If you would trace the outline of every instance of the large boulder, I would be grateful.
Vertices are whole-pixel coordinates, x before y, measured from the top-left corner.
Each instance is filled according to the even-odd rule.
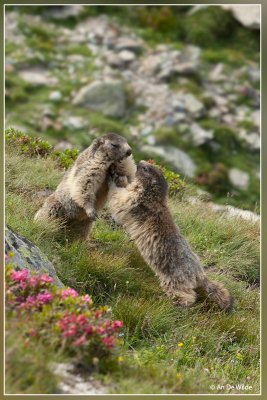
[[[73,105],[79,105],[92,110],[102,112],[105,116],[118,117],[123,117],[125,113],[125,94],[123,86],[121,81],[110,80],[102,82],[100,81],[95,81],[84,87],[79,91],[73,100]]]
[[[6,227],[5,234],[5,252],[13,254],[11,261],[12,265],[17,269],[23,269],[25,268],[33,272],[41,272],[47,274],[54,279],[54,284],[59,287],[64,287],[63,283],[61,282],[56,273],[55,269],[53,265],[48,259],[40,250],[40,249],[27,239],[21,236],[13,231],[8,227]]]
[[[248,173],[236,168],[231,168],[229,171],[229,179],[232,185],[236,188],[240,190],[247,190],[249,185],[249,175]]]
[[[166,162],[172,164],[174,168],[185,176],[192,178],[195,174],[196,170],[196,166],[193,160],[189,156],[188,154],[181,150],[172,146],[156,146],[144,145],[141,149],[151,157],[155,156],[159,156]]]

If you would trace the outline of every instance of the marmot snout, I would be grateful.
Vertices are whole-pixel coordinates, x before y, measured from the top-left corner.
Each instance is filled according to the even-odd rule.
[[[110,189],[108,197],[108,203],[115,220],[123,226],[135,242],[143,258],[154,271],[159,278],[162,288],[174,301],[183,306],[189,306],[195,303],[198,289],[203,289],[207,296],[219,305],[221,309],[229,311],[232,306],[232,298],[228,290],[221,284],[208,279],[197,256],[191,249],[174,222],[167,206],[167,183],[162,172],[157,167],[143,161],[138,164],[135,180],[124,188],[116,186],[116,178],[110,182]]]

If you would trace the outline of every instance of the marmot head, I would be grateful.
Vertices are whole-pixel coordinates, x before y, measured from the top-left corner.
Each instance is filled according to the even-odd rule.
[[[168,187],[167,183],[163,174],[159,169],[149,163],[144,161],[140,161],[137,166],[136,179],[143,189],[143,193],[148,200],[157,200],[164,201],[167,195]]]
[[[109,133],[100,137],[95,140],[93,150],[94,152],[99,151],[107,157],[111,161],[120,161],[130,156],[132,152],[131,148],[127,142],[124,138],[114,133]]]

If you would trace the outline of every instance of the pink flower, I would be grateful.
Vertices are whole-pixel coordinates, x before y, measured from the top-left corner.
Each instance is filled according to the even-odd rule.
[[[97,327],[96,328],[96,333],[98,334],[102,334],[106,332],[104,328],[99,326]]]
[[[101,311],[97,310],[95,312],[95,318],[97,319],[102,315]]]
[[[81,297],[82,298],[82,302],[83,301],[86,303],[91,303],[92,302],[91,297],[87,294]]]
[[[73,297],[77,297],[78,295],[78,293],[73,289],[70,288],[63,290],[61,293],[62,298],[65,299],[65,298],[70,296]]]
[[[18,271],[12,270],[10,275],[12,280],[14,281],[21,282],[19,281],[24,281],[26,280],[28,275],[28,270],[26,269],[22,269],[24,270]]]
[[[45,304],[49,302],[52,298],[52,294],[48,291],[47,290],[42,294],[38,294],[36,300],[41,304]]]
[[[54,281],[54,279],[50,277],[46,274],[41,274],[39,278],[40,282],[45,283],[50,283]]]
[[[86,342],[86,338],[85,335],[83,335],[72,343],[74,344],[72,345],[76,346],[80,346]]]
[[[114,338],[112,337],[105,336],[107,337],[104,337],[102,341],[108,348],[112,348],[114,344]]]
[[[87,321],[87,317],[81,314],[77,317],[77,322],[82,326],[84,326],[85,325]]]
[[[38,284],[38,279],[37,277],[33,275],[34,276],[31,276],[28,280],[29,285],[32,287],[36,287]]]
[[[111,325],[113,329],[121,328],[123,326],[123,322],[119,320],[114,320],[116,321],[113,321],[112,325]]]
[[[77,332],[77,328],[75,324],[71,324],[68,328],[68,329],[63,332],[63,336],[66,337],[70,337],[75,336],[75,335]]]
[[[31,306],[35,306],[36,304],[36,300],[34,296],[29,295],[26,299],[25,305],[31,307]]]

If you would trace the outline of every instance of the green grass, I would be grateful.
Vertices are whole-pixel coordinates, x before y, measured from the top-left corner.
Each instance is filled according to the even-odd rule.
[[[245,382],[253,387],[248,393],[259,393],[259,227],[255,224],[240,220],[228,220],[210,211],[205,205],[195,206],[188,204],[185,200],[170,200],[171,211],[182,232],[199,256],[209,276],[224,283],[232,293],[235,299],[234,312],[228,316],[214,307],[202,302],[189,309],[182,309],[173,305],[161,290],[157,279],[142,259],[133,243],[120,227],[114,224],[105,211],[95,225],[90,242],[69,242],[54,224],[33,223],[33,215],[41,204],[35,193],[45,188],[54,189],[62,176],[62,171],[57,168],[56,162],[50,159],[28,158],[21,156],[11,144],[6,150],[6,222],[10,227],[36,244],[54,264],[59,276],[66,285],[70,285],[81,293],[91,293],[96,304],[106,304],[112,308],[113,319],[123,319],[124,327],[121,354],[122,360],[118,368],[96,376],[107,385],[112,393],[223,393],[209,389],[211,384],[233,384]],[[55,393],[56,383],[48,367],[49,363],[58,359],[59,353],[52,354],[48,345],[45,349],[40,345],[35,349],[25,347],[19,335],[14,321],[10,321],[7,345],[7,391],[15,393]],[[182,341],[183,347],[177,346]]]

